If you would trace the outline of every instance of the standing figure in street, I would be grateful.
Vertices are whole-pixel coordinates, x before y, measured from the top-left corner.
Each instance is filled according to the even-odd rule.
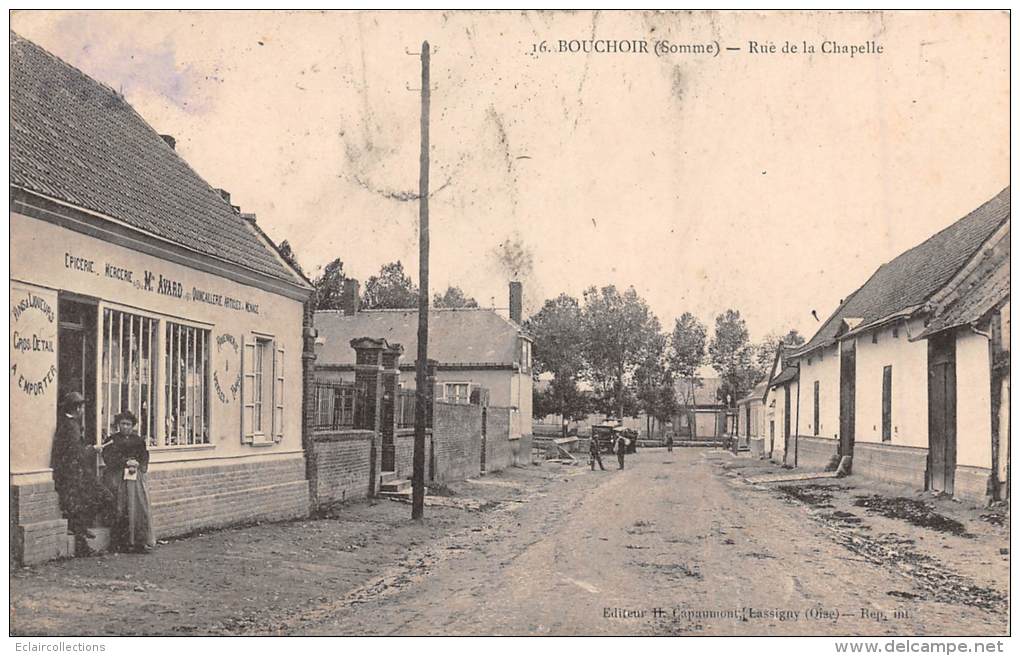
[[[614,440],[614,449],[617,455],[620,470],[624,469],[626,449],[630,442],[630,441],[622,432],[617,434],[616,438]]]
[[[120,551],[150,552],[156,546],[151,523],[150,505],[147,494],[146,481],[149,459],[146,441],[135,432],[137,420],[133,412],[125,411],[114,417],[117,430],[103,449],[103,457],[106,467],[103,477],[104,483],[115,497],[113,526],[111,534],[111,546]]]
[[[673,449],[674,441],[674,437],[672,433],[667,433],[666,442],[667,452],[672,453]]]
[[[601,459],[599,443],[596,436],[592,435],[589,441],[589,450],[591,470],[594,471],[596,462],[601,470],[606,471]]]
[[[63,515],[68,521],[68,531],[75,536],[75,551],[77,555],[92,555],[92,551],[86,540],[95,536],[89,530],[99,514],[105,512],[113,503],[112,496],[100,482],[95,474],[96,452],[99,447],[83,444],[82,424],[84,415],[85,397],[79,392],[71,392],[64,397],[60,405],[58,421],[51,457],[54,483]]]

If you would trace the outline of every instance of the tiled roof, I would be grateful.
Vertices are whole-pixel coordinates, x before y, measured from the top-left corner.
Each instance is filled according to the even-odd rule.
[[[768,380],[759,383],[742,399],[738,400],[738,404],[743,404],[755,401],[761,401],[765,395],[768,389]]]
[[[429,315],[429,335],[428,346],[429,358],[436,360],[441,364],[470,364],[511,365],[519,360],[517,336],[522,333],[520,328],[491,309],[432,309]],[[418,317],[418,310],[363,310],[349,317],[338,311],[320,311],[315,313],[315,326],[324,342],[318,351],[317,365],[353,365],[355,353],[350,346],[350,340],[361,337],[380,338],[403,346],[402,363],[412,363],[416,360]]]
[[[1009,230],[996,246],[982,254],[977,262],[977,268],[956,285],[948,299],[934,309],[934,315],[926,328],[918,337],[924,337],[945,330],[979,321],[990,311],[1010,297],[1010,251]]]
[[[13,32],[10,36],[10,177],[11,185],[105,215],[139,230],[202,253],[297,285],[308,286],[282,262],[272,246],[175,152],[119,94]]]
[[[996,196],[969,214],[917,246],[903,253],[877,270],[866,283],[847,298],[843,303],[826,321],[809,342],[790,355],[798,355],[832,343],[845,320],[859,319],[858,326],[862,327],[901,313],[909,313],[926,303],[932,295],[948,283],[984,242],[1010,216],[1010,190],[1008,186]]]

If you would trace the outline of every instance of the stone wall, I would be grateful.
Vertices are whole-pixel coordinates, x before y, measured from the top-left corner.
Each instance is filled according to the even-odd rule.
[[[67,531],[67,521],[62,517],[59,507],[59,502],[52,480],[33,484],[14,485],[10,486],[10,526],[11,558],[15,562],[27,565],[41,562],[70,555]]]
[[[824,470],[838,450],[838,440],[833,438],[800,435],[799,437],[791,438],[790,443],[791,452],[788,458],[788,462],[793,463],[795,449],[797,464],[798,468],[803,468],[819,470]]]
[[[863,442],[856,442],[853,450],[852,473],[863,477],[890,483],[907,485],[918,490],[925,490],[928,450],[924,448]]]
[[[955,468],[954,477],[954,497],[982,504],[986,503],[989,499],[991,472],[990,468],[963,465],[959,465]]]

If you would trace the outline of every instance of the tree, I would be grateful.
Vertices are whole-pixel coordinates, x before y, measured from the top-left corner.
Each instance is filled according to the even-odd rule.
[[[709,356],[713,367],[719,374],[722,379],[720,389],[721,400],[731,407],[747,392],[754,383],[752,379],[755,374],[755,349],[751,346],[745,321],[736,310],[729,309],[716,317],[714,334],[709,346]]]
[[[407,309],[418,308],[418,289],[414,284],[412,280],[405,272],[402,264],[399,260],[382,266],[379,275],[372,276],[367,280],[362,298],[362,304],[365,309]]]
[[[582,333],[579,305],[577,299],[561,293],[557,298],[546,300],[541,309],[526,321],[526,328],[533,338],[532,358],[535,375],[551,373],[553,378],[547,390],[536,394],[534,415],[539,416],[539,403],[545,404],[544,408],[553,408],[548,414],[558,414],[567,419],[579,419],[587,415],[590,405],[590,399],[579,391],[578,382],[582,377],[584,362],[581,351]]]
[[[791,329],[786,335],[781,337],[774,333],[770,333],[758,344],[754,348],[754,374],[752,378],[752,385],[768,377],[771,373],[771,369],[780,345],[788,347],[802,345],[805,341],[796,329]]]
[[[598,398],[606,409],[612,408],[619,418],[634,412],[628,412],[628,406],[634,407],[636,400],[631,384],[636,368],[648,357],[649,349],[654,348],[654,339],[660,332],[660,324],[645,302],[631,286],[622,295],[614,285],[599,288],[591,287],[584,292],[584,303],[581,313],[583,354],[587,373]]]
[[[707,329],[695,316],[685,311],[675,322],[669,341],[668,364],[672,377],[681,383],[677,402],[680,407],[689,408],[695,405],[696,388],[703,384],[697,374],[699,369],[705,363],[706,353]],[[690,421],[692,436],[697,436],[693,417]]]
[[[449,286],[443,294],[435,294],[433,300],[433,306],[437,308],[475,308],[479,307],[477,302],[474,298],[465,296],[464,292],[459,287]]]
[[[315,306],[317,310],[342,309],[343,291],[347,278],[343,270],[343,262],[337,257],[325,266],[313,280]]]
[[[291,266],[303,276],[305,275],[305,272],[298,262],[295,254],[288,240],[285,240],[279,244],[278,249],[280,256]]]
[[[646,433],[652,435],[652,421],[663,423],[671,418],[676,411],[676,396],[673,382],[673,376],[668,363],[668,338],[663,334],[656,334],[651,339],[645,352],[643,361],[635,368],[634,379],[637,399],[640,407],[646,414]]]

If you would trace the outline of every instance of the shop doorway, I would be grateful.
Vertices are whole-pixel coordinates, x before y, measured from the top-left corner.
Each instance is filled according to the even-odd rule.
[[[58,381],[58,398],[63,399],[65,395],[77,391],[86,398],[83,432],[85,443],[95,443],[96,412],[98,406],[96,398],[96,383],[97,303],[82,299],[65,297],[61,295],[58,299],[57,377]]]

